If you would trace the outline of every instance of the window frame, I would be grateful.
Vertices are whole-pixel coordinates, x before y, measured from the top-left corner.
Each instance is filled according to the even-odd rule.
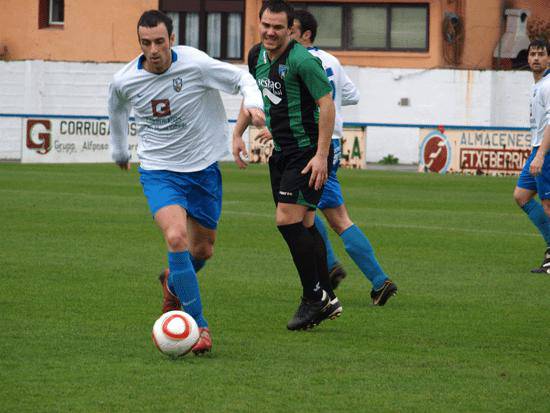
[[[220,48],[220,56],[212,56],[219,60],[240,62],[244,60],[245,14],[245,0],[222,1],[218,0],[187,0],[183,2],[176,0],[161,0],[159,9],[165,12],[179,13],[179,30],[178,34],[179,44],[185,45],[186,15],[189,13],[197,13],[199,17],[199,49],[206,52],[207,48],[207,17],[209,13],[221,13]],[[240,35],[240,57],[228,57],[228,37],[227,39],[229,14],[236,13],[241,14]]]
[[[389,3],[341,3],[337,2],[325,3],[309,2],[305,3],[301,2],[293,2],[293,8],[303,8],[308,9],[309,6],[321,7],[332,7],[337,6],[342,8],[341,19],[341,47],[330,47],[319,44],[319,46],[330,50],[343,51],[367,51],[425,53],[429,52],[430,46],[430,3],[405,3],[401,2]],[[426,10],[425,32],[425,47],[419,48],[411,47],[407,48],[399,47],[391,47],[392,9],[405,7],[410,8],[418,8]],[[353,9],[358,7],[386,8],[386,18],[385,47],[354,47],[351,45],[352,31],[352,23]]]
[[[64,25],[64,0],[57,0],[58,2],[62,2],[61,6],[63,10],[63,21],[54,21],[53,18],[52,13],[53,15],[53,9],[54,1],[57,1],[56,0],[48,0],[49,5],[48,18],[48,25],[51,26],[60,26]]]
[[[62,4],[63,10],[63,21],[52,21],[53,3],[54,0],[39,0],[38,5],[38,28],[41,29],[53,28],[56,29],[63,29],[65,22],[65,10],[64,0],[60,0],[64,3]]]

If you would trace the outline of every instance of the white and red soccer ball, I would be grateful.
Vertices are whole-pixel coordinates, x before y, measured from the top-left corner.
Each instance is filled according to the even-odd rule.
[[[174,357],[182,356],[189,352],[199,339],[200,334],[196,321],[188,314],[182,311],[169,311],[161,316],[155,323],[153,327],[152,334],[153,341],[157,348],[164,354]]]

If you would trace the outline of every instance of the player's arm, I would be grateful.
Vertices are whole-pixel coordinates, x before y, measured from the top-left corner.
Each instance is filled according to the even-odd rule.
[[[545,111],[543,115],[546,125],[544,132],[542,141],[536,154],[531,163],[530,168],[530,173],[535,176],[539,175],[541,173],[544,161],[546,155],[550,149],[550,84],[548,84],[540,91],[543,102],[545,109]]]
[[[250,114],[252,124],[259,127],[265,125],[265,116],[263,110],[263,101],[261,93],[254,79],[251,74],[228,63],[214,59],[203,53],[201,58],[197,59],[206,85],[213,89],[221,90],[227,93],[234,94],[240,93],[243,97],[243,107]]]
[[[130,111],[130,104],[122,95],[116,86],[115,81],[109,85],[108,108],[110,127],[110,142],[111,154],[113,161],[122,169],[127,171],[130,167],[130,153],[128,149],[128,123]]]
[[[314,186],[316,190],[321,189],[328,178],[327,162],[327,158],[329,154],[332,136],[334,130],[335,112],[335,108],[331,93],[328,93],[315,101],[319,107],[319,118],[318,129],[319,131],[317,149],[315,156],[310,161],[302,173],[306,173],[310,168],[312,172],[309,183],[310,186]]]
[[[541,173],[544,162],[545,157],[548,152],[550,148],[550,124],[547,124],[544,131],[543,139],[536,154],[531,163],[530,168],[530,173],[535,176],[539,175]]]
[[[339,70],[341,71],[342,81],[342,91],[341,89],[342,96],[342,100],[341,102],[342,106],[355,105],[360,101],[360,95],[359,91],[351,80],[347,75],[345,71],[340,64]]]
[[[311,174],[309,185],[314,187],[317,190],[321,189],[328,177],[327,160],[329,153],[332,135],[334,130],[335,112],[335,107],[332,98],[332,88],[319,58],[311,58],[303,61],[298,68],[298,74],[311,95],[315,100],[319,108],[318,137],[317,152],[302,171],[303,175],[311,170]]]
[[[242,136],[247,128],[251,121],[251,116],[249,112],[245,110],[242,102],[236,124],[233,130],[232,141],[232,153],[235,161],[239,168],[242,169],[246,168],[247,162],[242,158],[246,158],[248,155],[244,141]]]

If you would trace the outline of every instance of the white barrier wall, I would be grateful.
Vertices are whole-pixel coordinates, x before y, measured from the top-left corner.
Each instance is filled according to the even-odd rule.
[[[367,162],[375,162],[389,154],[398,157],[401,163],[417,163],[419,129],[424,125],[454,125],[512,127],[527,127],[529,123],[529,100],[532,78],[530,72],[502,71],[423,70],[411,69],[385,69],[346,67],[346,71],[360,90],[362,98],[358,105],[344,108],[344,121],[349,122],[370,123],[367,135]],[[42,114],[53,115],[106,116],[107,86],[114,72],[120,68],[122,64],[107,64],[31,61],[0,62],[0,159],[20,160],[24,120],[19,117],[7,117],[15,114],[31,115]],[[235,119],[240,105],[240,97],[223,95],[229,119]]]

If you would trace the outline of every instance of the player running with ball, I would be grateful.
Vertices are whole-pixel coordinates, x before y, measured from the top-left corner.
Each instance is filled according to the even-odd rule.
[[[133,108],[138,130],[138,151],[140,180],[152,214],[164,237],[168,251],[169,274],[162,279],[164,295],[163,312],[183,309],[195,319],[200,329],[200,337],[192,350],[197,355],[211,350],[212,342],[207,322],[204,316],[196,273],[212,255],[221,208],[222,190],[221,176],[217,161],[226,154],[229,129],[219,90],[233,94],[240,93],[244,99],[244,110],[259,127],[264,123],[263,104],[261,95],[252,76],[230,64],[218,61],[195,48],[183,46],[172,47],[175,37],[171,19],[160,11],[152,10],[142,14],[137,26],[138,38],[143,53],[116,73],[110,86],[108,103],[111,128],[111,144],[113,161],[123,170],[129,169],[130,156],[127,140],[129,112]]]

